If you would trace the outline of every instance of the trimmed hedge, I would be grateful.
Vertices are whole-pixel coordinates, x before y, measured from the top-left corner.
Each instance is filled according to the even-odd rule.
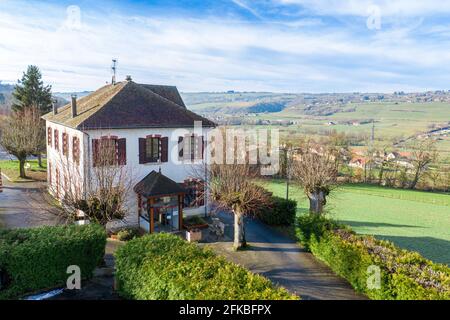
[[[330,266],[332,270],[349,281],[358,292],[365,293],[370,299],[409,300],[450,300],[450,268],[445,265],[434,263],[422,257],[419,253],[400,249],[390,242],[378,240],[371,236],[357,235],[347,227],[338,224],[326,218],[312,215],[306,215],[298,218],[297,225],[297,234],[300,242],[316,256]],[[369,289],[367,284],[368,278],[372,275],[369,270],[369,266],[379,266],[381,273],[381,289]]]
[[[94,269],[102,260],[104,255],[106,242],[106,234],[104,228],[98,225],[91,224],[86,226],[72,226],[43,227],[28,229],[0,230],[0,270],[3,286],[0,290],[0,299],[11,299],[23,297],[24,295],[65,285],[70,274],[66,273],[68,265],[76,265],[80,267],[82,279],[91,277]]]
[[[175,235],[165,234],[152,234],[129,242],[116,252],[116,282],[119,294],[124,298],[142,300],[226,300],[261,300],[299,299],[282,288],[275,287],[270,281],[216,255],[210,249],[203,249],[194,244],[188,243]]]
[[[258,215],[259,219],[265,224],[277,226],[284,225],[284,226],[293,225],[295,221],[297,202],[293,200],[287,200],[284,198],[273,196],[272,199],[272,205],[266,209],[261,211]]]

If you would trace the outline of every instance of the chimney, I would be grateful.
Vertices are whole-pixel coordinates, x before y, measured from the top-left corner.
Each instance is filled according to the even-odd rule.
[[[52,101],[53,115],[57,115],[58,111],[57,105],[57,101],[55,100]]]
[[[73,94],[71,97],[71,104],[72,114],[72,118],[76,117],[77,115],[77,103],[76,98],[77,100],[77,95]]]

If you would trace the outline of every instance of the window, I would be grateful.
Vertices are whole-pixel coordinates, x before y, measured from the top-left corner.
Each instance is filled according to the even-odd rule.
[[[68,156],[68,151],[69,147],[68,143],[69,137],[67,133],[63,132],[62,135],[62,152],[64,156]]]
[[[119,139],[114,136],[110,136],[106,137],[102,137],[101,139],[92,139],[93,147],[93,163],[94,167],[99,166],[126,165],[126,139]]]
[[[59,150],[59,132],[56,128],[54,131],[54,146],[56,150]]]
[[[158,137],[149,137],[151,138],[146,138],[146,158],[147,162],[158,162],[160,157],[160,145],[161,139]]]
[[[198,179],[189,179],[184,181],[183,185],[186,190],[186,192],[184,200],[184,207],[187,208],[193,208],[203,206],[205,203],[204,196],[204,182]]]
[[[49,127],[47,129],[47,142],[50,147],[52,144],[52,129],[53,128]]]
[[[162,137],[158,135],[152,135],[145,138],[139,138],[139,164],[153,163],[168,162],[168,137]]]
[[[179,160],[192,161],[199,160],[203,160],[204,148],[204,136],[198,136],[193,134],[191,135],[187,135],[183,137],[179,137],[178,142],[178,150]]]
[[[72,153],[73,161],[78,164],[79,164],[80,154],[80,145],[79,138],[77,137],[73,137],[72,142]]]

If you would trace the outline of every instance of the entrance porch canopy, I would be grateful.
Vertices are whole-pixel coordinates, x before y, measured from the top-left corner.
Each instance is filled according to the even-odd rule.
[[[139,219],[143,218],[149,222],[149,232],[152,233],[155,231],[155,221],[158,221],[157,217],[159,217],[160,222],[163,220],[161,214],[161,208],[158,204],[160,203],[159,199],[170,197],[177,197],[178,216],[178,229],[181,230],[183,226],[183,202],[186,191],[182,186],[164,175],[160,172],[153,171],[134,186],[134,191],[138,194],[139,208]],[[148,220],[143,215],[142,209],[144,209],[147,216]],[[141,206],[142,200],[144,200],[145,206]]]

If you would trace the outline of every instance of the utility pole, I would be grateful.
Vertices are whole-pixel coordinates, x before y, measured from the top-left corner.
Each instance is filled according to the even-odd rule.
[[[290,147],[287,145],[283,145],[281,149],[284,155],[284,160],[286,171],[286,200],[289,200],[289,195],[290,181],[291,175],[290,168],[291,170],[290,152],[293,151],[292,147]]]
[[[286,199],[288,202],[289,198],[289,191],[290,177],[290,173],[289,156],[289,151],[287,145],[284,150],[285,154],[285,158],[286,176],[287,181],[286,188]]]
[[[112,84],[115,85],[116,83],[116,79],[117,63],[117,59],[112,59],[112,67],[111,65],[112,73]]]

